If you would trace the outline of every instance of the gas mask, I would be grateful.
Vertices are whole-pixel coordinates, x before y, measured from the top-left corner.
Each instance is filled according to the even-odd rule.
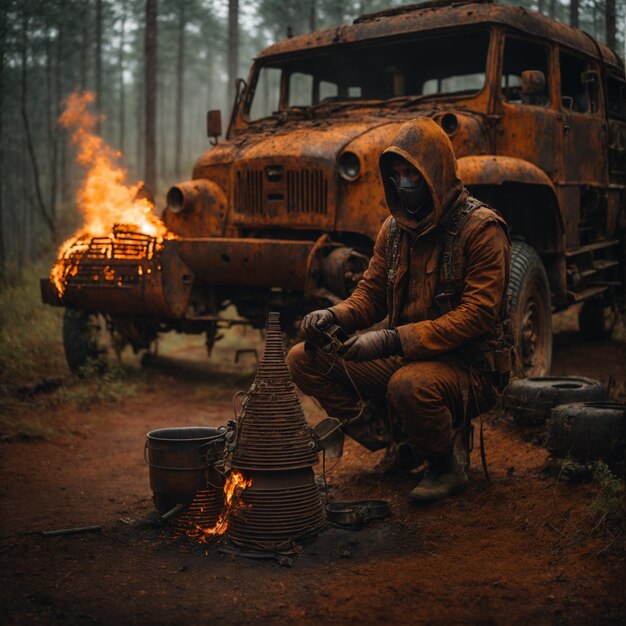
[[[400,177],[399,182],[392,176],[391,180],[398,194],[401,206],[411,218],[421,221],[432,209],[432,198],[428,186],[422,177],[418,182],[405,177]]]

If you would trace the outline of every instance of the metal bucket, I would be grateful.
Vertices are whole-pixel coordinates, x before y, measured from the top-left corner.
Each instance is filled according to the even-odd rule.
[[[143,456],[150,468],[150,483],[156,508],[163,514],[179,504],[190,506],[198,490],[214,490],[221,501],[224,478],[214,467],[215,463],[223,457],[225,428],[195,427],[157,429],[148,433]]]

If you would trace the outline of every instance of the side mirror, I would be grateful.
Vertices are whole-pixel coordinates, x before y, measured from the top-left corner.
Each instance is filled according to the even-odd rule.
[[[521,76],[522,80],[521,89],[522,96],[538,96],[545,95],[546,91],[546,81],[544,73],[539,70],[527,70],[522,72]]]
[[[218,137],[222,135],[222,129],[221,110],[210,110],[207,114],[207,136],[213,140],[211,144],[216,145],[218,141]]]

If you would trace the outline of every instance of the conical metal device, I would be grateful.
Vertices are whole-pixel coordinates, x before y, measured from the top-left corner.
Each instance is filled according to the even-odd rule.
[[[255,379],[244,401],[238,421],[237,444],[233,453],[231,464],[233,468],[244,470],[279,471],[292,470],[310,467],[318,463],[318,455],[293,382],[286,364],[278,313],[269,313],[266,331],[265,348]]]
[[[265,550],[281,550],[296,542],[314,538],[326,525],[324,509],[311,467],[318,463],[318,455],[311,431],[306,422],[296,390],[286,364],[278,313],[269,313],[266,333],[264,354],[258,368],[256,377],[243,402],[237,425],[237,439],[231,461],[232,468],[240,471],[253,482],[242,494],[242,505],[232,517],[227,534],[229,541],[243,546]]]

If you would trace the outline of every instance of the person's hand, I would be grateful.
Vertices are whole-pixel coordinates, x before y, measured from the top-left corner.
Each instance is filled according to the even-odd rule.
[[[374,360],[396,355],[401,352],[401,345],[399,335],[395,329],[382,329],[384,330],[372,331],[356,336],[352,337],[344,343],[339,353],[345,360],[359,362]]]
[[[300,331],[301,335],[304,339],[314,339],[319,337],[319,332],[325,330],[330,326],[335,323],[335,315],[328,309],[322,309],[311,312],[303,318]]]

